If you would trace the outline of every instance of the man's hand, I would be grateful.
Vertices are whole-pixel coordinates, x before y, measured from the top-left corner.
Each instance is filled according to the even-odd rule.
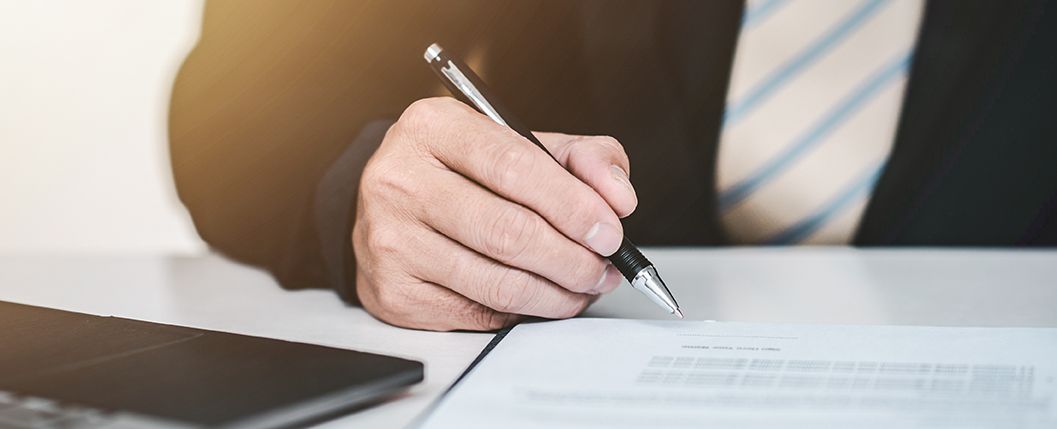
[[[352,239],[357,261],[357,294],[365,308],[376,317],[398,326],[438,330],[492,330],[511,325],[524,315],[563,319],[579,314],[599,295],[615,289],[622,275],[602,257],[615,253],[624,235],[619,218],[629,215],[637,206],[637,197],[628,179],[629,163],[621,145],[612,138],[542,133],[536,134],[561,165],[524,138],[450,98],[433,98],[414,102],[393,125],[362,175]]]

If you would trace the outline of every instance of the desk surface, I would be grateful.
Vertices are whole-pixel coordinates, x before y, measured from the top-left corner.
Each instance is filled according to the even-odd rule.
[[[845,248],[739,248],[718,250],[647,249],[647,253],[659,268],[689,318],[760,322],[944,325],[953,326],[1026,326],[1057,327],[1057,251],[907,250],[861,250]],[[403,397],[323,425],[329,427],[403,427],[449,386],[491,338],[492,334],[424,332],[395,328],[374,320],[361,309],[344,306],[332,292],[321,290],[290,292],[279,289],[267,274],[211,256],[191,258],[156,255],[0,255],[0,300],[305,342],[407,357],[426,362],[426,380]],[[624,287],[598,301],[586,314],[597,317],[667,318],[630,287]]]

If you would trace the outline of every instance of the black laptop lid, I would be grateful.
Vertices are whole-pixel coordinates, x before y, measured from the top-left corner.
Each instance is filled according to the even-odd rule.
[[[0,390],[16,394],[43,398],[110,411],[128,412],[169,421],[204,426],[276,426],[318,417],[356,406],[423,380],[423,366],[420,362],[327,347],[92,315],[0,302]]]

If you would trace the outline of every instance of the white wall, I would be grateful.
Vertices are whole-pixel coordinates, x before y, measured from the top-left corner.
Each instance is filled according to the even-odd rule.
[[[174,192],[167,156],[166,119],[171,85],[181,61],[197,40],[202,6],[199,0],[142,1],[138,0],[0,0],[0,251],[80,252],[85,251],[158,251],[193,254],[204,249]]]

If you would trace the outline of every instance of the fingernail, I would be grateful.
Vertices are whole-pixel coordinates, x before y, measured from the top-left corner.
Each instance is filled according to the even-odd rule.
[[[631,195],[637,203],[637,195],[635,190],[633,186],[630,181],[629,177],[626,171],[622,168],[614,164],[610,167],[611,171],[611,174],[616,181],[620,183],[629,191]]]
[[[620,245],[622,238],[618,229],[609,224],[603,223],[596,223],[588,232],[585,237],[585,241],[591,249],[603,256],[609,256],[616,252]]]
[[[624,169],[617,165],[613,164],[611,166],[611,172],[614,178],[625,186],[634,191],[633,187],[630,182],[628,174]]]
[[[603,273],[598,285],[592,290],[592,294],[602,294],[610,292],[618,287],[622,279],[621,275],[617,269],[611,263],[607,263],[607,266]]]
[[[598,294],[603,288],[608,277],[610,263],[607,262],[598,280],[594,286],[587,292],[590,294]]]

